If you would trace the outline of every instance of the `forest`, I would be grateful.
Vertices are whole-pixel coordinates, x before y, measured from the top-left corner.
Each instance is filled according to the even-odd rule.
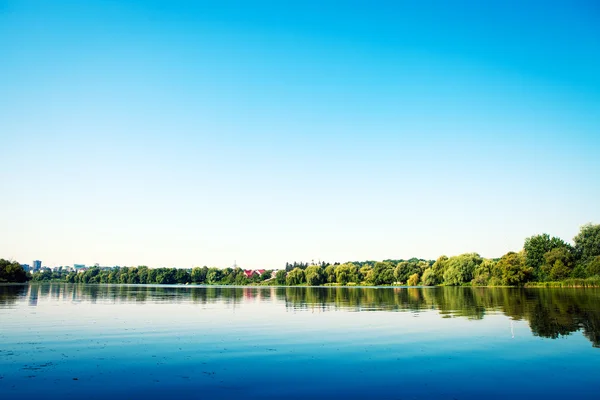
[[[29,279],[36,281],[62,281],[72,283],[154,284],[285,285],[289,286],[304,285],[311,286],[332,285],[355,286],[405,285],[410,286],[524,286],[600,286],[600,225],[587,224],[581,227],[580,232],[573,238],[572,245],[559,238],[543,233],[526,238],[522,249],[517,252],[509,252],[499,258],[484,258],[476,253],[467,253],[449,257],[443,255],[434,260],[417,259],[349,262],[343,263],[286,263],[286,267],[276,271],[268,270],[250,277],[240,268],[195,267],[191,269],[134,267],[125,267],[108,270],[93,267],[82,273],[44,270],[30,275],[24,272],[17,263],[0,260],[0,282],[23,282]]]

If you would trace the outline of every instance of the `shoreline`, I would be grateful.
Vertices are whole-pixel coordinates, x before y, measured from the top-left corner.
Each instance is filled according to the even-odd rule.
[[[254,285],[250,284],[246,285],[212,284],[179,284],[133,283],[99,283],[67,282],[56,280],[47,280],[49,281],[9,282],[0,282],[1,286],[24,286],[56,283],[70,285],[103,286],[140,287],[201,288],[331,288],[382,289],[421,289],[452,288],[469,288],[476,289],[480,288],[491,289],[503,289],[501,288],[513,289],[600,289],[600,284],[589,284],[571,285],[565,282],[533,282],[520,286],[511,286],[507,285],[497,286],[454,285],[439,285],[431,286],[419,285],[415,286],[401,285],[318,285],[314,286],[308,285]]]

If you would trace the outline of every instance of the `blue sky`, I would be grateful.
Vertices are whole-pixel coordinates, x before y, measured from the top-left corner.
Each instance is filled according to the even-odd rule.
[[[600,222],[600,23],[600,7],[594,1],[536,2],[422,2],[138,1],[0,1],[0,146],[2,153],[0,211],[0,256],[26,263],[39,258],[49,265],[80,263],[164,266],[210,265],[278,268],[288,261],[337,261],[415,257],[429,258],[475,251],[488,258],[521,248],[524,238],[543,231],[570,240],[585,222]]]

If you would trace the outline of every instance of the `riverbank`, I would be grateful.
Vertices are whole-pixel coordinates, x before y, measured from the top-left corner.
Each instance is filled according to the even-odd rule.
[[[600,277],[596,276],[591,278],[579,279],[573,278],[562,281],[552,282],[528,282],[523,286],[531,288],[534,287],[557,288],[600,288]]]

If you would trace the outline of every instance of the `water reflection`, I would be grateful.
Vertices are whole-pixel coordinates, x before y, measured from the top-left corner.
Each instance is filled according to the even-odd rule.
[[[201,304],[222,303],[242,306],[248,302],[272,302],[295,311],[307,310],[324,312],[337,310],[356,311],[420,312],[424,310],[437,310],[442,317],[462,317],[472,319],[483,319],[487,314],[500,312],[516,320],[527,320],[534,335],[554,339],[581,330],[594,347],[600,347],[600,289],[560,289],[474,288],[447,287],[439,288],[380,288],[288,287],[224,287],[214,286],[202,287],[180,286],[74,285],[58,283],[48,284],[12,285],[0,286],[0,309],[15,306],[19,301],[34,307],[45,301],[121,303],[144,302],[177,304],[186,303]]]

